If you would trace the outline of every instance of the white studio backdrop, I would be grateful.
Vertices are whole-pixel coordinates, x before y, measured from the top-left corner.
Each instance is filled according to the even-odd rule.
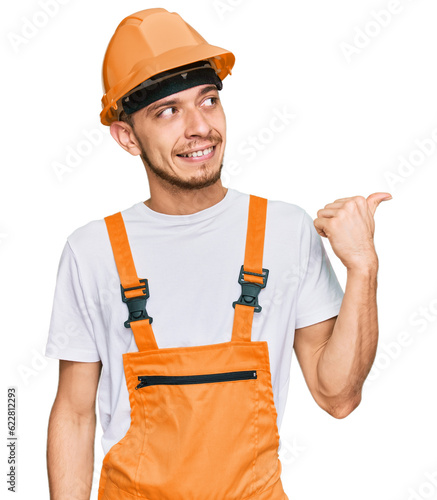
[[[343,0],[298,2],[226,0],[144,1],[25,0],[4,4],[1,29],[2,71],[2,149],[0,234],[2,363],[1,434],[3,439],[1,498],[49,498],[46,465],[47,424],[58,382],[58,362],[44,357],[58,263],[67,236],[77,227],[149,198],[147,179],[141,160],[124,152],[99,122],[103,52],[120,20],[129,14],[146,8],[161,7],[177,12],[211,43],[233,51],[237,58],[232,75],[225,79],[221,97],[227,118],[227,144],[222,184],[249,193],[298,204],[314,218],[318,210],[338,198],[389,191],[394,199],[380,204],[376,211],[375,245],[379,257],[378,294],[380,337],[375,364],[365,384],[361,405],[345,419],[337,421],[315,405],[294,356],[287,407],[281,430],[283,483],[290,500],[413,500],[437,498],[436,320],[437,306],[435,243],[435,208],[437,121],[437,75],[435,59],[437,3],[432,0]],[[7,387],[17,388],[16,494],[7,491],[8,458]],[[96,457],[92,499],[96,499],[101,462],[101,429],[98,421],[95,450]],[[325,238],[323,242],[344,291],[347,273]],[[280,116],[282,127],[271,128],[273,116]]]

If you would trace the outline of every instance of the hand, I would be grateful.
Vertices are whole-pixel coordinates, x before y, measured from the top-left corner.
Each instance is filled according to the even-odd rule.
[[[352,269],[375,265],[378,261],[373,239],[375,226],[374,219],[374,214],[380,202],[391,199],[390,193],[377,192],[370,195],[366,198],[360,196],[338,199],[333,203],[329,203],[322,209],[317,212],[317,217],[314,221],[314,225],[319,235],[327,237],[335,254],[348,269]]]

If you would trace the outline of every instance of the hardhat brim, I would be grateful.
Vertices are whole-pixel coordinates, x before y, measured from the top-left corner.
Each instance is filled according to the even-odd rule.
[[[222,48],[205,43],[201,45],[180,47],[171,50],[162,55],[158,58],[149,58],[138,61],[127,76],[105,94],[102,99],[102,111],[100,115],[102,125],[109,125],[118,119],[119,111],[117,101],[127,93],[146,80],[162,72],[170,70],[183,65],[192,63],[206,59],[210,60],[215,67],[218,76],[222,80],[230,73],[235,62],[235,57],[233,53]]]

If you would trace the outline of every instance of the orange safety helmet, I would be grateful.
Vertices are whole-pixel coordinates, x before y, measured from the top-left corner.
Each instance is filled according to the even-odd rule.
[[[117,120],[122,107],[120,101],[123,96],[143,82],[160,73],[188,64],[203,60],[208,60],[222,81],[230,73],[235,61],[235,57],[233,53],[222,48],[208,44],[205,39],[176,13],[171,13],[163,8],[152,8],[132,14],[121,21],[110,41],[105,54],[102,71],[102,84],[104,94],[102,98],[102,110],[100,117],[102,125],[108,125]]]

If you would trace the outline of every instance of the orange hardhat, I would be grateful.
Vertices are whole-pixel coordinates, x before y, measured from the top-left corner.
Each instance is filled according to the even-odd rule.
[[[120,23],[110,41],[105,54],[102,71],[102,83],[104,94],[102,98],[102,110],[100,117],[102,125],[108,125],[117,120],[122,109],[120,98],[143,82],[160,73],[188,64],[207,59],[221,80],[230,74],[236,58],[233,53],[222,48],[208,44],[205,39],[176,13],[171,13],[163,8],[152,8],[135,13],[127,17]]]

